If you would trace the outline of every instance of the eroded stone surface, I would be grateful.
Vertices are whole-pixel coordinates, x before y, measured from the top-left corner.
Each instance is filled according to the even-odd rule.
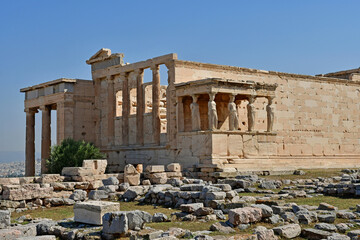
[[[89,202],[84,202],[76,203],[74,206],[74,219],[75,221],[85,223],[97,225],[102,225],[102,218],[105,213],[115,211],[119,211],[120,207],[119,203],[110,202],[98,201],[87,201]]]

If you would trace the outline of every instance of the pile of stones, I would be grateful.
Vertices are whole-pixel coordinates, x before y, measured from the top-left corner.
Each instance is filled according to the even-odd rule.
[[[33,210],[42,207],[49,207],[65,205],[72,205],[79,201],[83,201],[88,198],[92,200],[106,199],[115,200],[122,196],[119,192],[126,190],[130,186],[140,186],[141,183],[145,186],[161,183],[182,178],[181,166],[176,163],[170,164],[166,167],[168,171],[165,171],[165,165],[148,166],[143,174],[142,164],[135,166],[129,164],[125,168],[123,173],[109,174],[105,174],[107,164],[107,160],[84,160],[82,167],[67,167],[62,169],[62,174],[44,174],[38,177],[0,178],[0,209],[19,212],[27,210]],[[139,193],[144,193],[150,188],[141,186]]]
[[[34,239],[114,239],[127,236],[131,239],[177,239],[181,238],[196,239],[256,239],[261,240],[302,238],[307,239],[359,239],[360,230],[355,230],[360,227],[360,204],[349,210],[340,210],[330,204],[322,203],[316,206],[292,204],[290,199],[309,198],[325,195],[348,196],[357,196],[360,176],[358,171],[345,170],[341,176],[325,178],[270,180],[254,174],[240,175],[230,178],[218,179],[216,183],[209,181],[184,177],[180,165],[175,163],[167,166],[159,165],[147,166],[144,171],[142,165],[127,165],[121,174],[105,174],[106,160],[87,160],[81,168],[63,168],[62,175],[49,174],[31,178],[16,178],[0,179],[1,192],[0,209],[0,239],[20,239],[25,236]],[[74,205],[74,218],[55,222],[47,219],[34,219],[24,214],[17,222],[30,222],[25,225],[10,223],[12,210],[18,212],[30,209],[43,208],[63,205]],[[168,222],[170,221],[211,222],[209,230],[192,232],[185,229],[169,228],[166,232],[146,227],[147,222]],[[169,216],[159,212],[152,215],[143,211],[120,211],[121,202],[135,201],[139,203],[177,209]],[[232,237],[212,236],[216,234],[232,234]],[[252,232],[248,234],[236,234],[242,231]],[[300,170],[297,174],[303,174]],[[252,193],[262,193],[257,195]]]
[[[346,168],[341,176],[337,176],[329,178],[325,178],[321,177],[310,179],[301,179],[288,182],[293,186],[288,186],[283,188],[284,191],[292,189],[304,190],[308,194],[321,193],[325,195],[335,196],[342,197],[355,197],[360,196],[360,175],[359,171],[351,170]]]

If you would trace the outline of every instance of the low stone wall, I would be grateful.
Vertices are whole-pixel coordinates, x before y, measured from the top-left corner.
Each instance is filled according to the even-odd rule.
[[[117,173],[105,174],[106,164],[106,160],[85,160],[82,167],[67,167],[62,170],[62,175],[56,174],[45,174],[35,177],[0,178],[0,209],[8,209],[11,211],[23,211],[29,209],[36,209],[40,207],[47,207],[65,205],[72,205],[78,201],[82,201],[88,198],[96,200],[107,198],[113,199],[118,198],[116,194],[119,190],[119,184],[125,183],[130,186],[139,186],[140,184],[147,186],[154,184],[164,184],[173,179],[183,179],[180,165],[176,163],[170,164],[168,166],[158,165],[148,166],[143,173],[142,165],[134,166],[130,164],[126,166],[123,173]]]

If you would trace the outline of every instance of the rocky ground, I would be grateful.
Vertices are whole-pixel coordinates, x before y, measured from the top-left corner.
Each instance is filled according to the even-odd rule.
[[[103,186],[88,192],[81,189],[75,189],[69,198],[52,198],[38,207],[34,207],[34,202],[29,203],[23,202],[23,208],[12,209],[12,225],[6,229],[0,230],[0,239],[16,239],[7,236],[14,236],[14,232],[27,232],[27,236],[44,235],[49,239],[59,238],[64,239],[114,239],[119,238],[142,239],[256,239],[261,240],[284,239],[317,239],[346,240],[360,239],[360,177],[359,171],[347,169],[336,175],[316,177],[312,174],[300,171],[288,176],[269,176],[245,175],[227,179],[221,179],[215,184],[198,179],[168,179],[167,184],[131,186],[126,183],[120,183],[115,176],[103,180]],[[74,222],[72,204],[90,200],[120,202],[120,211],[104,214],[102,227]]]
[[[1,163],[0,164],[0,177],[20,177],[24,176],[25,172],[25,162],[23,161],[19,162]],[[37,176],[40,175],[40,165],[41,163],[39,158],[36,162],[36,174]]]

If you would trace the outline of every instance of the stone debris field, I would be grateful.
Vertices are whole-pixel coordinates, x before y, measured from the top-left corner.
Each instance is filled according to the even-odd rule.
[[[165,240],[180,239],[246,239],[250,240],[299,239],[360,240],[360,170],[348,169],[317,177],[300,169],[290,175],[268,176],[268,172],[243,174],[232,171],[226,176],[219,177],[215,183],[191,177],[189,172],[182,171],[181,165],[176,163],[166,165],[150,165],[145,168],[140,164],[134,166],[130,164],[126,165],[123,173],[105,174],[107,160],[85,160],[82,167],[64,168],[61,175],[55,174],[44,174],[38,177],[0,178],[0,239],[160,239]],[[68,216],[64,218],[55,217],[58,211]]]

